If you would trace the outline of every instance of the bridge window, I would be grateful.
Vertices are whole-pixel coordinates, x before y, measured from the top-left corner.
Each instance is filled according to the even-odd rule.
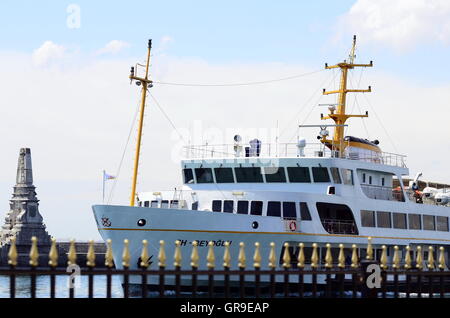
[[[312,220],[308,206],[306,202],[300,202],[300,212],[301,220],[305,221],[308,220],[308,221]]]
[[[235,170],[237,182],[244,183],[250,182],[252,183],[259,182],[263,182],[263,180],[260,167],[248,167],[246,168],[235,168]]]
[[[212,203],[212,211],[217,212],[221,212],[222,210],[222,201],[220,200],[213,200]]]
[[[436,218],[437,224],[437,230],[440,231],[446,231],[448,232],[449,230],[448,217],[441,216],[437,216]]]
[[[213,183],[213,179],[212,170],[211,168],[196,168],[195,170],[196,180],[197,178],[197,183]]]
[[[286,177],[284,167],[264,167],[264,171],[266,180],[266,182],[282,182],[280,183],[286,182]]]
[[[331,167],[330,169],[333,180],[333,182],[337,184],[341,184],[341,178],[339,173],[339,169],[335,167]]]
[[[252,215],[262,215],[262,211],[263,203],[262,201],[253,201],[251,202],[250,213]]]
[[[421,225],[421,215],[419,214],[408,214],[408,219],[409,229],[417,230],[421,230],[422,226]]]
[[[158,201],[156,200],[152,200],[150,206],[150,207],[155,208],[159,207],[158,206]]]
[[[196,201],[192,203],[192,205],[191,209],[194,210],[198,210],[198,203],[199,205],[198,201]]]
[[[328,169],[324,167],[312,167],[312,170],[314,182],[330,182],[330,175],[329,177]]]
[[[168,208],[169,206],[169,201],[167,200],[162,200],[161,203],[161,208]]]
[[[147,201],[144,201],[144,207],[149,207],[149,203],[151,202]]]
[[[375,221],[375,213],[374,211],[362,210],[361,213],[361,223],[363,227],[374,227],[376,226]]]
[[[249,202],[247,201],[238,201],[237,208],[237,213],[240,214],[248,214]]]
[[[384,228],[390,228],[392,227],[391,222],[391,213],[389,212],[377,211],[377,227]]]
[[[349,169],[343,169],[342,167],[341,172],[342,177],[343,181],[343,184],[348,185],[354,185],[353,170]]]
[[[183,169],[184,183],[189,184],[190,184],[194,183],[194,178],[192,169],[188,168],[189,169]]]
[[[296,210],[296,203],[294,202],[283,202],[283,217],[286,218],[295,218],[297,217]]]
[[[269,201],[267,207],[267,216],[270,216],[281,217],[281,202]]]
[[[435,230],[435,217],[432,215],[423,215],[423,229],[426,230]]]
[[[218,183],[233,183],[235,182],[234,179],[232,168],[214,168],[214,170],[217,184]]]
[[[406,213],[393,213],[393,227],[399,229],[406,229],[407,227]]]
[[[310,183],[311,181],[310,172],[308,167],[288,167],[287,169],[289,178],[289,182],[294,183]]]
[[[234,201],[232,200],[224,200],[223,212],[232,213],[233,213],[234,205]]]

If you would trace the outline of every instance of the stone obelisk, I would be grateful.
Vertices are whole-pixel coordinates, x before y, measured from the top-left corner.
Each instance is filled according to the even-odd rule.
[[[28,254],[30,250],[32,236],[37,237],[39,253],[42,255],[48,255],[48,251],[51,243],[51,237],[47,232],[41,215],[39,211],[39,201],[37,198],[33,181],[31,158],[31,152],[29,148],[20,149],[17,171],[16,183],[10,203],[10,211],[6,214],[5,223],[0,232],[1,263],[4,265],[12,236],[16,238],[16,243],[19,255],[19,264],[22,263],[28,264]]]

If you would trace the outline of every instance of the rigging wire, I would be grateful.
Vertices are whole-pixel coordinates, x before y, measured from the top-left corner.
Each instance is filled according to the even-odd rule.
[[[277,82],[282,81],[291,80],[302,77],[310,75],[324,71],[324,69],[314,71],[281,78],[267,80],[261,81],[246,82],[238,83],[218,83],[214,84],[198,83],[183,83],[171,82],[157,81],[153,81],[154,84],[169,85],[175,86],[204,87],[224,87],[241,86],[245,86],[265,84]]]
[[[114,181],[108,197],[107,204],[111,204],[110,203],[112,199],[113,195],[120,173],[123,162],[130,139],[136,123],[137,116],[139,112],[139,108],[140,106],[138,101],[137,105],[130,129],[127,139],[125,144],[120,162],[118,168],[116,172]]]

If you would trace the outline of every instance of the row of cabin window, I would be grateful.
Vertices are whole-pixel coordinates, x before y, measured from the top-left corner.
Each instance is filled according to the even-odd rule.
[[[448,217],[442,216],[398,213],[394,213],[381,211],[373,211],[361,210],[361,222],[363,227],[375,227],[384,228],[409,229],[416,230],[449,231]]]
[[[249,183],[260,183],[264,182],[263,175],[260,167],[238,167],[234,168],[197,168],[193,169],[187,168],[183,169],[184,183],[194,183],[194,171],[195,175],[196,183],[214,183],[214,175],[216,183]],[[294,183],[311,183],[310,167],[286,167],[287,171],[287,177],[285,167],[264,167],[265,182],[272,183],[286,183],[288,178],[289,182]],[[339,184],[344,184],[353,185],[353,170],[340,168],[330,167],[331,177],[327,167],[312,167],[312,175],[314,182],[319,182],[330,183],[332,178],[334,183]]]
[[[212,212],[221,212],[232,213],[235,211],[239,214],[248,214],[250,205],[250,215],[262,215],[263,209],[263,201],[237,201],[237,205],[235,210],[235,202],[232,200],[212,200]],[[296,202],[290,202],[268,201],[267,204],[267,216],[281,217],[282,213],[284,218],[297,218],[297,208]],[[306,202],[300,202],[299,205],[301,220],[311,220],[311,217],[308,206]]]

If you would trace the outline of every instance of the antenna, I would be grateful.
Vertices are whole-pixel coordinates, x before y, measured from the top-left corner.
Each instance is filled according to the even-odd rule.
[[[130,85],[135,79],[137,87],[142,85],[141,94],[140,116],[139,117],[138,130],[136,150],[135,157],[133,174],[131,195],[130,202],[130,206],[135,206],[136,191],[136,187],[138,171],[140,152],[144,114],[146,99],[147,92],[147,88],[151,88],[153,86],[152,81],[148,79],[148,74],[150,62],[150,55],[152,43],[151,38],[148,43],[147,61],[145,67],[145,77],[139,77],[136,75],[137,71],[137,67],[131,67],[130,76],[129,74],[130,81]]]

